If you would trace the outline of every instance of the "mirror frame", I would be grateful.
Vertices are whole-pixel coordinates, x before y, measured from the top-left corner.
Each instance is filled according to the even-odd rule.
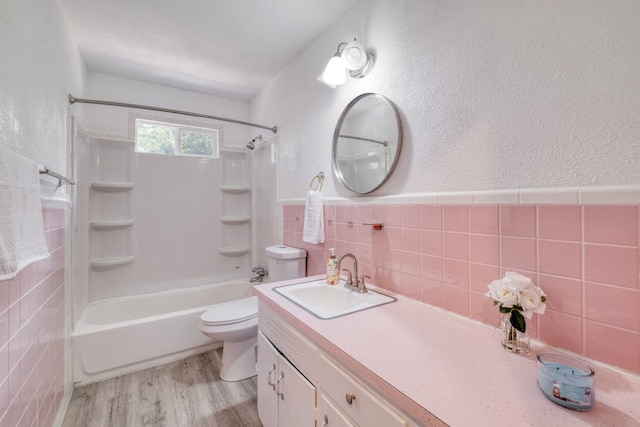
[[[333,135],[332,158],[332,167],[335,175],[344,186],[349,190],[357,194],[368,194],[378,189],[388,181],[396,166],[401,152],[403,135],[402,124],[399,113],[393,102],[384,96],[376,93],[364,93],[351,100],[343,111],[338,121]],[[375,187],[368,191],[358,191],[352,188],[345,180],[343,174],[338,165],[337,158],[337,146],[341,129],[344,122],[350,111],[358,102],[367,97],[375,97],[383,101],[390,107],[394,114],[398,131],[396,152],[392,163],[386,174],[383,178]]]

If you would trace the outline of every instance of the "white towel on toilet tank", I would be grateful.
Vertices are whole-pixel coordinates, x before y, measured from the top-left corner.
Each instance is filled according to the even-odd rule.
[[[303,236],[303,241],[305,242],[314,244],[323,243],[325,238],[324,233],[323,208],[321,193],[319,190],[309,190],[307,193],[304,213]]]
[[[0,280],[12,279],[22,269],[32,263],[49,257],[44,231],[41,202],[39,165],[31,160],[4,149],[0,149]]]

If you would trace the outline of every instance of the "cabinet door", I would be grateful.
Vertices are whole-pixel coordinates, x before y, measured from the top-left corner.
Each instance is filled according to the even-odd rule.
[[[279,373],[278,366],[278,352],[265,337],[261,332],[259,332],[257,348],[258,353],[257,370],[257,404],[259,417],[264,427],[278,427],[278,397],[275,392],[275,382]]]
[[[315,427],[315,387],[294,367],[282,355],[279,360],[279,371],[278,378],[281,378],[276,387],[278,393],[279,405],[279,427]]]

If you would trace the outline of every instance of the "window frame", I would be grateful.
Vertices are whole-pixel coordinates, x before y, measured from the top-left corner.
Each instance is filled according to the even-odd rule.
[[[223,127],[219,125],[205,124],[182,120],[171,119],[163,117],[157,117],[135,114],[130,114],[130,138],[134,143],[134,152],[144,154],[169,155],[180,157],[215,159],[219,159],[222,146]],[[152,124],[174,128],[175,145],[173,154],[153,153],[138,151],[138,123],[148,124]],[[196,132],[214,135],[214,147],[212,147],[212,155],[184,153],[182,150],[182,132]]]

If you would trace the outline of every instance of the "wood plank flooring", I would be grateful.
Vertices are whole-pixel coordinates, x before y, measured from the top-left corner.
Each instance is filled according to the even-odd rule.
[[[262,426],[258,417],[256,399],[256,377],[237,382],[224,382],[219,377],[221,349],[212,351],[175,362],[77,388],[73,392],[72,397],[62,425],[64,427],[139,427],[143,426],[164,427],[257,427]]]

